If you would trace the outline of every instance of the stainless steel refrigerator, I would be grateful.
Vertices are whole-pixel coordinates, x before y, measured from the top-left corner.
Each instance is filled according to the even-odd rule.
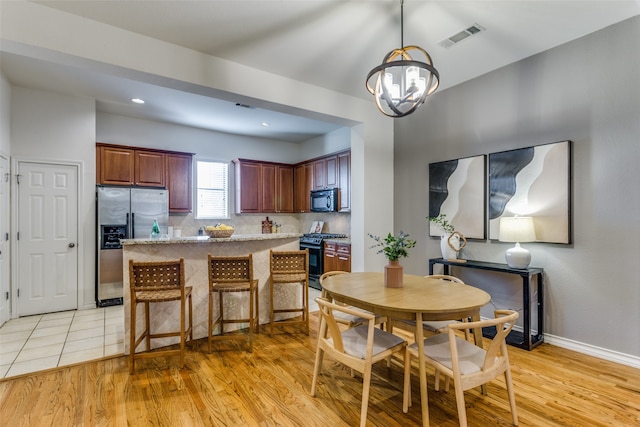
[[[100,307],[122,304],[123,292],[123,257],[120,239],[139,238],[149,238],[154,220],[158,221],[161,234],[166,234],[168,230],[168,190],[164,189],[134,188],[98,186],[96,191],[97,233],[96,304]]]

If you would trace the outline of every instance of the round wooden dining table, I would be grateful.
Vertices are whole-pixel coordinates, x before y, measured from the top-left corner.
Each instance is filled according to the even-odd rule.
[[[404,274],[402,288],[389,288],[384,286],[384,273],[370,272],[354,272],[327,277],[323,282],[323,293],[331,299],[396,319],[414,320],[419,324],[426,320],[458,320],[464,318],[470,318],[474,321],[480,320],[480,309],[490,301],[491,297],[487,292],[471,286],[429,277]],[[423,426],[429,426],[428,403],[425,360],[423,349],[423,329],[418,327],[416,331],[416,340],[418,347],[420,378],[421,407]],[[482,346],[482,330],[473,330],[476,345]]]

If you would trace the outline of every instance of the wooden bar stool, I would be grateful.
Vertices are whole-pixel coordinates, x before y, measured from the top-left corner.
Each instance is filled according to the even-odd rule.
[[[270,251],[270,276],[269,280],[270,288],[270,336],[273,332],[275,323],[275,314],[280,313],[300,313],[301,319],[296,318],[292,320],[282,320],[277,322],[278,325],[285,325],[300,324],[304,326],[304,332],[309,336],[308,289],[309,276],[308,273],[309,258],[308,249],[296,251]],[[301,306],[289,308],[283,307],[274,308],[274,295],[275,287],[288,284],[296,284],[302,286],[302,297]]]
[[[130,374],[134,374],[134,364],[136,359],[180,354],[180,368],[184,367],[185,346],[187,334],[192,341],[192,288],[185,286],[184,260],[182,259],[172,261],[150,262],[136,262],[130,259],[129,266],[131,315],[130,322],[130,353],[129,358]],[[159,333],[152,333],[150,325],[150,304],[170,301],[180,301],[180,326],[179,331]],[[180,336],[179,349],[150,351],[150,345],[151,339],[170,337]],[[141,336],[136,339],[136,312],[138,303],[144,303],[145,330]],[[146,352],[136,354],[135,350],[144,339],[146,343]],[[189,307],[189,319],[188,328],[185,327],[186,306],[187,300]]]
[[[212,256],[208,254],[209,278],[209,307],[208,340],[209,353],[212,353],[212,340],[227,339],[246,339],[249,344],[249,351],[252,351],[254,329],[258,333],[259,312],[258,289],[258,280],[253,278],[253,266],[252,255],[234,257]],[[224,295],[229,293],[248,293],[249,299],[249,307],[248,318],[224,319]],[[224,334],[224,324],[237,324],[240,323],[249,323],[248,334]],[[213,319],[214,296],[217,292],[219,299],[219,314],[217,318]],[[212,335],[218,325],[220,329],[220,335]]]

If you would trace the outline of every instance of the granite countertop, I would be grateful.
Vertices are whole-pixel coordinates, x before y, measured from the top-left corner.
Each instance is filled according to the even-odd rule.
[[[148,238],[122,239],[120,243],[124,246],[131,245],[175,244],[210,243],[240,242],[245,241],[274,240],[277,239],[283,239],[298,238],[303,235],[300,233],[273,233],[269,234],[235,234],[228,238],[211,238],[207,236],[190,236],[166,238],[158,238],[154,239]]]

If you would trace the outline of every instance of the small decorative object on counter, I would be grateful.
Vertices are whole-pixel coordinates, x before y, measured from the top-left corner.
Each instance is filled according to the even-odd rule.
[[[232,226],[220,223],[218,223],[214,226],[209,226],[205,227],[206,233],[212,238],[229,238],[234,232],[234,227]]]
[[[159,238],[160,234],[160,231],[157,219],[154,219],[153,226],[152,224],[151,238]]]
[[[198,235],[200,236],[204,236],[205,232],[203,227],[200,227],[198,231]]]
[[[429,221],[439,226],[443,230],[443,234],[441,236],[441,247],[442,259],[453,260],[453,261],[457,260],[458,254],[466,245],[467,242],[465,237],[460,232],[456,231],[454,227],[446,218],[446,214],[441,214],[436,217],[427,217]],[[460,261],[464,263],[464,260]]]
[[[272,232],[272,228],[273,224],[272,220],[271,222],[267,216],[265,221],[264,219],[262,222],[262,234],[271,234]]]
[[[272,229],[272,233],[279,233],[280,231],[281,224],[276,223],[278,222],[273,222]]]

